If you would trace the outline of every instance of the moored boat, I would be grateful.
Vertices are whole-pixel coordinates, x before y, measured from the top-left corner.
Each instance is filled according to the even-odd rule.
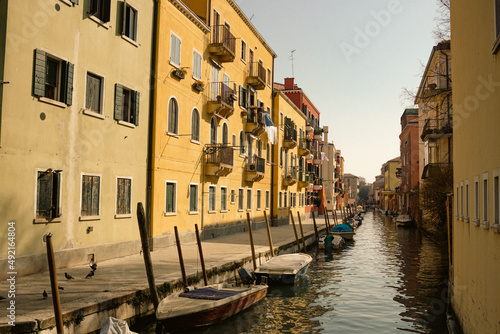
[[[411,225],[413,221],[410,217],[409,215],[399,215],[395,218],[396,224],[399,228],[400,227],[410,226]]]
[[[341,236],[344,240],[353,240],[354,235],[355,233],[354,229],[350,226],[346,224],[341,224],[334,226],[331,233],[335,235]]]
[[[267,279],[267,284],[293,284],[302,278],[307,271],[309,264],[312,260],[312,258],[309,254],[302,253],[290,254],[280,255],[272,258],[254,271],[254,273],[258,281],[263,281],[263,278]]]
[[[332,250],[331,249],[337,250],[344,246],[345,242],[343,238],[337,235],[329,234],[330,235],[326,235],[320,236],[320,239],[318,243],[320,249]]]

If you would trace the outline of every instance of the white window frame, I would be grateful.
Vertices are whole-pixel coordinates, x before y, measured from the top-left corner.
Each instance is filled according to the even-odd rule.
[[[173,66],[180,69],[181,68],[182,50],[182,40],[179,35],[178,35],[172,31],[170,33],[170,41],[169,45],[170,49],[169,59],[169,63]],[[174,38],[178,40],[179,40],[179,48],[178,53],[179,63],[177,64],[172,58],[174,52],[175,52],[172,48],[172,39]],[[178,55],[176,54],[175,53],[174,57]]]
[[[192,77],[197,80],[201,80],[202,68],[202,54],[195,49],[193,49],[193,64]],[[195,61],[196,59],[196,56],[199,56],[199,63],[198,65]]]
[[[220,189],[220,212],[228,212],[228,190],[227,186],[221,186]],[[224,205],[225,203],[225,208],[224,210],[222,206],[223,204],[223,188],[225,191],[225,198]]]
[[[177,181],[171,180],[165,180],[165,188],[164,195],[165,193],[164,204],[164,216],[173,216],[177,215],[177,192],[178,188]],[[173,198],[174,196],[173,205],[173,212],[167,212],[166,209],[166,196],[167,184],[170,183],[174,184],[174,191]]]
[[[216,213],[217,207],[217,186],[213,184],[208,186],[208,213]],[[210,189],[212,189],[214,190],[213,207],[214,208],[211,208],[210,193]]]
[[[230,204],[235,204],[236,202],[236,193],[235,188],[231,188],[230,199]]]
[[[493,170],[493,183],[492,187],[493,195],[493,217],[492,222],[494,226],[495,224],[495,232],[500,233],[500,168],[498,168]]]
[[[489,210],[490,208],[489,204],[490,190],[489,176],[487,172],[482,174],[482,180],[482,199],[483,203],[482,208],[482,217],[481,226],[486,229],[489,228],[489,222],[490,214]]]
[[[270,207],[270,191],[268,190],[266,190],[265,208],[267,211]]]
[[[58,206],[59,212],[59,216],[49,220],[45,218],[37,218],[37,205],[38,183],[38,172],[44,172],[48,170],[48,168],[35,168],[35,183],[34,202],[34,207],[33,212],[34,222],[37,223],[61,222],[63,214],[62,211],[62,192],[63,176],[63,172],[60,172],[61,177],[60,178],[60,182],[58,192],[58,197],[59,201]],[[80,195],[81,197],[81,192]]]
[[[85,78],[84,92],[83,111],[82,113],[89,116],[104,120],[105,118],[104,110],[105,92],[106,90],[104,89],[106,81],[106,80],[105,76],[98,73],[94,71],[90,70],[87,69],[85,73],[86,73]],[[89,73],[93,75],[101,78],[101,88],[100,86],[101,91],[100,93],[101,95],[100,106],[101,113],[96,112],[90,109],[86,108],[87,86],[87,78]]]
[[[99,220],[101,219],[102,211],[102,189],[103,181],[102,174],[96,173],[91,173],[83,172],[81,173],[80,182],[80,199],[79,204],[80,202],[79,211],[79,220],[82,221],[95,220]],[[83,197],[82,199],[83,185],[83,177],[86,176],[98,176],[100,181],[99,188],[99,214],[94,216],[82,216],[81,213],[82,205]]]
[[[189,187],[188,192],[189,193],[188,200],[188,207],[189,213],[190,215],[194,215],[199,214],[199,190],[200,188],[198,183],[189,183]],[[196,188],[196,209],[195,211],[191,211],[191,186],[195,186]]]
[[[246,209],[247,211],[251,211],[253,207],[253,199],[252,188],[247,188],[246,195],[247,196]]]
[[[241,39],[241,49],[242,47],[241,54],[241,58],[240,56],[241,61],[245,64],[247,64],[247,44],[245,40]]]
[[[256,209],[257,211],[261,211],[262,192],[261,191],[259,188],[256,192]]]
[[[465,180],[465,206],[464,215],[465,213],[464,220],[465,222],[469,222],[469,205],[470,205],[469,201],[470,197],[469,198],[470,191],[469,184],[469,180]]]
[[[475,176],[474,179],[474,216],[473,223],[477,226],[479,226],[480,218],[480,195],[479,176]]]
[[[283,203],[282,197],[283,199],[282,191],[279,191],[278,205],[278,209],[279,208],[281,209],[283,206],[282,207]]]
[[[138,17],[139,11],[136,6],[131,5],[127,0],[126,5],[128,7],[129,7],[136,12],[135,20],[134,25],[135,23],[135,39],[131,38],[123,33],[122,32],[121,37],[128,42],[137,47],[141,46],[138,42],[139,30],[139,23],[138,25],[139,19]],[[123,8],[123,15],[126,15],[126,8]],[[125,27],[122,27],[122,31],[125,30]],[[124,20],[123,16],[121,20]]]
[[[239,212],[243,212],[244,210],[244,192],[245,194],[244,188],[238,188],[238,210]]]
[[[201,130],[201,114],[197,107],[195,107],[192,109],[191,118],[191,128],[190,139],[191,143],[197,144],[199,145],[200,144]],[[197,128],[198,136],[198,140],[194,139],[193,138],[193,117],[195,112],[197,113],[198,117],[198,124]]]
[[[116,176],[115,181],[115,218],[129,218],[133,217],[133,210],[132,206],[133,200],[133,177],[127,176]],[[118,205],[117,207],[118,201],[118,179],[129,179],[130,181],[130,213],[128,214],[118,214]]]
[[[179,102],[175,96],[171,96],[168,100],[167,107],[167,134],[170,136],[174,137],[179,138],[180,112],[180,106]],[[170,110],[169,105],[170,107],[170,101],[172,100],[176,101],[178,111],[177,109],[176,127],[175,132],[173,132],[169,131],[170,122],[169,118]],[[200,121],[201,119],[201,114],[200,116]]]

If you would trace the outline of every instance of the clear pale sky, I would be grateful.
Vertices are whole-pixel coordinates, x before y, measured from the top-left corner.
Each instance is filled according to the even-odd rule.
[[[412,103],[402,98],[403,87],[414,90],[418,87],[423,69],[436,42],[432,33],[436,25],[437,9],[437,0],[235,0],[278,56],[275,62],[275,81],[283,83],[285,77],[292,77],[291,51],[296,50],[293,54],[293,64],[295,81],[306,93],[321,113],[320,119],[321,125],[329,127],[329,138],[342,153],[345,160],[345,172],[366,178],[367,182],[373,182],[383,163],[400,155],[399,149],[400,117],[406,107],[412,107]]]

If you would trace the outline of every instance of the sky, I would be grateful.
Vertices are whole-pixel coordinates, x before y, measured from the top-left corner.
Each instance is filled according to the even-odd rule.
[[[413,106],[413,102],[402,93],[404,88],[416,91],[420,83],[422,73],[433,46],[437,44],[432,32],[436,28],[437,0],[236,0],[236,2],[278,56],[275,62],[274,82],[284,83],[284,78],[294,77],[297,85],[302,88],[320,112],[320,124],[329,127],[329,138],[345,159],[344,171],[364,178],[371,184],[379,174],[382,164],[400,155],[399,146],[400,118],[405,108]]]

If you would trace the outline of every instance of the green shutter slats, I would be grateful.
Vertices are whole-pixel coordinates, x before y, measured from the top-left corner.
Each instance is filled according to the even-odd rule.
[[[92,15],[96,15],[97,13],[97,4],[98,0],[90,0],[89,9],[89,14]]]
[[[115,84],[115,98],[114,115],[114,119],[119,121],[124,119],[123,118],[123,86],[119,84]]]
[[[140,97],[140,93],[137,91],[133,91],[132,96],[132,105],[134,109],[132,112],[132,118],[133,116],[132,123],[135,124],[137,127],[139,124],[139,111]]]
[[[52,214],[51,218],[55,218],[60,216],[59,197],[59,191],[61,179],[61,174],[57,172],[53,173],[52,200],[52,209],[51,207]]]
[[[72,4],[73,3],[74,5],[78,5],[79,4],[79,0],[70,0]]]
[[[111,1],[109,0],[103,0],[103,13],[102,20],[105,24],[106,23],[110,22],[110,13]]]
[[[43,97],[45,96],[45,83],[46,61],[46,52],[36,49],[35,48],[34,57],[34,65],[33,88],[33,95]]]
[[[127,4],[126,0],[124,0],[123,3],[122,11],[123,15],[122,20],[122,26],[121,33],[122,35],[126,35],[126,31],[127,23],[126,21],[127,17]]]
[[[38,172],[37,196],[37,200],[36,217],[41,218],[49,219],[50,218],[52,203],[52,181],[53,183],[52,173]]]
[[[64,101],[61,101],[68,105],[72,105],[73,80],[74,72],[74,64],[67,62],[65,62],[65,68],[66,66],[65,72],[66,76],[65,79],[65,83],[63,86],[65,89],[62,94]]]

